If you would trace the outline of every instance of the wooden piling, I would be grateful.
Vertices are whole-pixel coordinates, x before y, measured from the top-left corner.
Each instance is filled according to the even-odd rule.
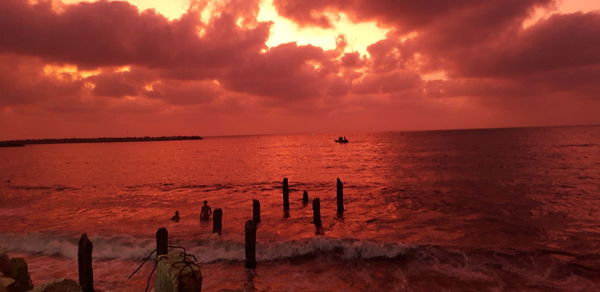
[[[316,228],[319,229],[322,227],[321,217],[320,210],[320,200],[319,198],[315,198],[312,202],[313,212],[313,222]]]
[[[218,208],[214,210],[213,215],[213,233],[218,233],[220,236],[222,233],[222,218],[223,212],[221,208]]]
[[[284,178],[283,181],[283,203],[284,217],[289,217],[289,193],[288,178]]]
[[[248,220],[245,224],[245,255],[246,259],[245,264],[245,268],[252,269],[256,268],[256,226],[252,220]]]
[[[308,191],[307,193],[306,189],[303,193],[303,195],[302,199],[303,205],[307,205],[309,201]]]
[[[169,254],[160,256],[157,261],[156,268],[155,284],[154,291],[159,292],[198,292],[202,290],[202,275],[199,266],[192,264],[191,265],[190,256],[184,254],[178,250],[179,251],[171,251]]]
[[[88,239],[87,234],[83,233],[79,241],[78,252],[78,263],[79,283],[81,287],[83,292],[94,292],[93,283],[92,255],[93,246],[92,242]]]
[[[340,179],[338,177],[337,180],[337,190],[336,194],[337,202],[337,214],[338,216],[342,216],[344,212],[344,208],[343,189],[343,185]]]
[[[260,223],[261,220],[260,215],[260,201],[255,199],[253,201],[253,217],[252,221],[256,224]]]
[[[154,291],[159,292],[190,291],[201,291],[202,287],[202,276],[199,266],[189,264],[189,259],[179,251],[173,251],[168,254],[168,233],[167,229],[163,227],[158,229],[156,233],[157,249],[157,257],[155,283],[155,287]],[[215,212],[221,209],[216,209]],[[220,213],[222,218],[222,211]]]
[[[166,255],[168,252],[168,233],[167,229],[163,227],[164,228],[159,228],[156,233],[156,244],[157,258],[161,255]]]

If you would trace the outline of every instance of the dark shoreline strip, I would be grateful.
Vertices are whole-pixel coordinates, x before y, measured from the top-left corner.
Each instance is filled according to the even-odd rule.
[[[150,137],[147,136],[143,137],[110,137],[88,138],[75,138],[53,139],[32,139],[20,140],[0,141],[0,147],[20,147],[32,144],[56,144],[79,143],[102,143],[125,142],[139,142],[162,141],[194,140],[201,140],[202,136],[172,136]]]

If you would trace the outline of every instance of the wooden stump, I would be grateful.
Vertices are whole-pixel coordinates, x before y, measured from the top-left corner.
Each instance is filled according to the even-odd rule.
[[[253,199],[253,217],[252,221],[257,225],[261,220],[260,215],[261,209],[260,205],[260,201],[255,199],[254,201]]]
[[[157,257],[168,253],[168,233],[167,229],[163,227],[164,228],[159,228],[156,233],[156,245]]]
[[[313,212],[313,222],[316,228],[319,229],[322,227],[321,217],[320,210],[320,200],[319,198],[315,198],[312,202]]]
[[[213,233],[218,233],[220,236],[222,233],[222,217],[223,213],[221,208],[218,208],[214,210],[213,217]]]
[[[303,195],[302,199],[303,205],[307,205],[309,202],[309,198],[308,193],[305,189],[304,193],[303,191]]]
[[[337,190],[336,194],[337,202],[337,213],[338,217],[341,217],[343,215],[344,211],[344,206],[343,189],[343,185],[340,179],[338,177],[337,179]]]
[[[155,279],[155,292],[196,292],[201,291],[202,283],[202,276],[199,267],[195,265],[179,251],[168,253],[168,230],[164,227],[157,230],[156,234],[157,246],[157,273]]]
[[[284,178],[283,181],[283,188],[282,186],[283,192],[283,203],[284,217],[289,217],[289,193],[288,178]]]
[[[157,271],[155,281],[155,292],[197,292],[201,291],[202,285],[202,277],[201,272],[198,266],[184,262],[187,260],[179,251],[174,251],[164,255],[165,254],[159,256],[157,266]]]
[[[83,292],[94,292],[93,283],[92,255],[93,246],[92,242],[88,239],[87,234],[83,233],[79,241],[78,254],[78,261],[79,283]]]
[[[245,268],[252,269],[256,268],[256,226],[252,220],[248,220],[245,224],[245,257],[246,259],[245,264]]]

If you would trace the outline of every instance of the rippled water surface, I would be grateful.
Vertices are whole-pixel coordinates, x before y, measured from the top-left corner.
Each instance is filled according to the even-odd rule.
[[[0,246],[28,259],[34,285],[58,277],[76,278],[76,240],[85,231],[94,244],[96,286],[105,291],[142,291],[152,266],[144,268],[131,281],[126,278],[154,247],[154,233],[158,227],[168,227],[171,243],[187,247],[201,262],[205,291],[232,289],[267,291],[300,291],[481,290],[600,290],[600,127],[539,128],[352,134],[347,145],[332,142],[338,136],[322,134],[224,137],[209,137],[199,141],[91,144],[30,145],[20,148],[0,148]],[[258,268],[254,274],[244,270],[243,224],[252,214],[252,199],[260,199],[263,212],[257,235]],[[223,208],[223,236],[211,234],[212,225],[198,220],[202,200],[208,200],[211,207]],[[324,235],[315,235],[311,207],[301,205],[302,191],[321,199]],[[338,177],[344,182],[345,218],[336,219],[335,182]],[[283,177],[290,178],[290,218],[283,218],[281,184]],[[168,221],[177,209],[183,218],[178,224]]]

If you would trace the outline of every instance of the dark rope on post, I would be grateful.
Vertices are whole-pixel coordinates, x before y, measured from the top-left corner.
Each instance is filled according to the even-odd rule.
[[[186,268],[190,268],[190,271],[194,272],[194,266],[200,269],[200,267],[197,263],[197,258],[191,254],[187,254],[186,247],[169,245],[168,248],[173,248],[182,250],[179,255],[183,257],[183,261],[173,263],[173,268],[177,264],[184,264],[182,268],[180,268],[177,278],[179,280]],[[156,248],[148,255],[138,267],[127,279],[131,279],[145,264],[154,254],[157,250]],[[160,261],[164,258],[160,256],[154,265],[150,274],[148,277],[146,287],[144,291],[147,292],[150,285],[150,281],[155,270]],[[194,259],[189,261],[188,258]]]
[[[131,279],[142,267],[147,261],[147,260],[151,258],[152,256],[156,251],[156,249],[155,249],[146,257],[142,263],[128,278],[129,279]]]
[[[147,284],[144,291],[147,292],[150,285],[150,281],[153,274],[161,258],[154,264],[153,268],[147,280]]]
[[[169,245],[168,248],[175,248],[182,249],[184,254],[187,254],[187,252],[185,248],[181,246],[177,246]]]

